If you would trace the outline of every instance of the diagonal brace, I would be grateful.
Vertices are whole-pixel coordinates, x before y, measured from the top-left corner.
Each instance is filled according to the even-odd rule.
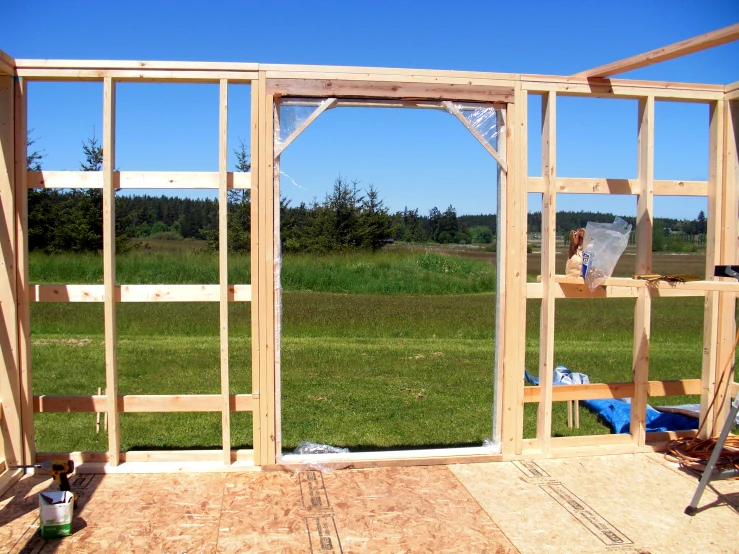
[[[274,150],[274,157],[277,158],[303,131],[325,111],[333,107],[337,102],[337,98],[327,98],[315,109],[313,113],[284,140],[280,143],[275,145]]]
[[[473,127],[461,112],[451,101],[443,101],[442,104],[448,112],[457,117],[460,121],[471,133],[497,162],[503,172],[507,174],[507,163],[487,141],[474,126]]]

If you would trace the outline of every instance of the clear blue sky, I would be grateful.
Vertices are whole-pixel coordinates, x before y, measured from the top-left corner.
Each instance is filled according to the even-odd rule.
[[[558,74],[566,75],[739,22],[739,0],[706,1],[436,2],[368,2],[128,1],[123,2],[6,0],[0,48],[16,58],[230,61],[373,66]],[[282,191],[294,204],[323,196],[338,175],[376,185],[390,210],[455,206],[459,214],[495,212],[495,162],[450,114],[428,110],[376,110],[334,109],[321,116],[283,155],[282,168],[294,181],[282,178]],[[122,84],[118,85],[117,166],[122,170],[217,170],[217,86]],[[559,176],[632,178],[636,176],[636,102],[563,98],[558,105],[558,172]],[[102,90],[101,84],[31,83],[28,122],[45,154],[44,169],[78,169],[82,140],[101,130]],[[707,106],[658,103],[656,109],[655,178],[707,179]],[[627,74],[623,77],[725,84],[739,80],[739,42]],[[635,199],[559,195],[557,207],[635,214]],[[239,137],[249,140],[249,87],[230,86],[230,143],[235,146]],[[704,200],[656,198],[656,217],[694,218],[705,205]],[[530,102],[530,175],[539,175],[539,104],[534,97]],[[530,195],[530,211],[540,210],[540,201]]]

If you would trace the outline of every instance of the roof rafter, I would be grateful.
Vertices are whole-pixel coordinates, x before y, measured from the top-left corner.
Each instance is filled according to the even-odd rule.
[[[640,54],[591,69],[574,74],[575,77],[598,78],[604,78],[651,65],[700,51],[731,42],[739,40],[739,23],[708,33]]]

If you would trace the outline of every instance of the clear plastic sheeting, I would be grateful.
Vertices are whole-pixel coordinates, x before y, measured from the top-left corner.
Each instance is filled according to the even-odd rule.
[[[326,472],[330,472],[337,469],[342,469],[352,466],[349,462],[341,459],[331,460],[313,461],[294,458],[307,455],[318,455],[347,454],[350,452],[348,448],[337,447],[325,444],[316,443],[305,441],[301,441],[291,454],[284,456],[281,462],[282,466],[286,469],[298,473],[302,471],[311,470]]]
[[[444,108],[453,115],[462,119],[468,129],[475,135],[477,139],[489,144],[493,149],[497,149],[498,135],[498,118],[496,108],[492,106],[474,105],[459,103],[443,102]]]
[[[498,126],[496,110],[492,107],[482,107],[472,108],[459,105],[458,108],[462,114],[479,133],[492,147],[497,149],[498,133]]]
[[[348,448],[337,447],[329,445],[316,443],[305,441],[301,441],[292,453],[295,454],[301,455],[310,454],[337,454],[350,453]]]
[[[483,442],[483,448],[487,448],[492,450],[497,453],[501,451],[501,445],[500,441],[496,439],[486,438]]]
[[[274,146],[276,157],[280,153],[304,130],[322,113],[336,104],[336,98],[329,98],[325,99],[293,99],[279,106],[279,134],[276,133]]]

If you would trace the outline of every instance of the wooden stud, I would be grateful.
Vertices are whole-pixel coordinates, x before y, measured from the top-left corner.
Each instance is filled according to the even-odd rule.
[[[548,453],[550,446],[552,419],[552,396],[554,361],[555,291],[556,222],[556,194],[554,189],[556,181],[556,92],[542,95],[542,176],[544,183],[544,191],[542,197],[541,269],[543,292],[540,314],[540,340],[539,373],[541,392],[537,422],[537,436],[541,452]],[[571,427],[572,405],[568,402],[568,423]]]
[[[224,464],[228,466],[231,462],[230,448],[231,442],[229,389],[229,334],[228,311],[229,294],[228,273],[228,205],[227,177],[228,149],[228,80],[222,79],[220,83],[219,106],[219,238],[220,322],[221,411],[222,417],[222,443]]]
[[[576,77],[595,78],[603,78],[630,71],[704,50],[723,44],[739,40],[739,23],[708,33],[640,54],[575,74]]]
[[[500,445],[502,440],[502,426],[504,405],[503,394],[505,383],[503,368],[504,362],[505,328],[504,322],[505,312],[505,284],[506,218],[505,203],[507,184],[507,177],[498,163],[497,168],[497,179],[496,256],[496,291],[495,304],[496,308],[494,350],[494,394],[492,428],[492,434],[493,442]],[[509,131],[507,125],[507,109],[496,108],[496,119],[498,123],[498,152],[503,159],[507,160],[507,148]]]
[[[0,346],[3,362],[0,366],[0,401],[2,405],[3,416],[0,422],[0,445],[4,450],[0,455],[7,465],[22,464],[24,447],[22,423],[22,403],[18,348],[18,323],[16,307],[17,294],[16,281],[17,277],[16,264],[17,253],[15,205],[15,150],[14,105],[15,97],[14,78],[0,75],[0,253],[0,320],[4,323],[0,327]]]
[[[496,161],[505,174],[507,171],[507,163],[493,147],[470,122],[452,101],[443,101],[442,104],[444,105],[448,112],[455,116],[485,149]]]
[[[276,306],[275,289],[275,266],[279,261],[276,256],[276,246],[274,238],[275,228],[275,209],[279,209],[279,201],[275,207],[274,186],[274,157],[273,124],[274,96],[268,93],[265,97],[265,118],[264,123],[265,131],[264,154],[265,158],[264,171],[262,175],[264,187],[263,192],[263,205],[265,209],[263,214],[265,251],[264,275],[266,338],[265,350],[266,356],[266,390],[267,398],[265,415],[267,426],[265,439],[267,464],[275,464],[277,452],[276,453],[275,377],[276,351],[275,336],[276,332],[275,317]]]
[[[274,326],[274,411],[275,461],[281,454],[282,437],[281,432],[282,417],[281,378],[281,350],[282,294],[281,283],[282,257],[280,231],[281,216],[280,211],[280,157],[279,152],[284,151],[285,143],[280,144],[284,147],[278,151],[277,147],[280,135],[280,99],[276,97],[273,104],[273,144],[275,148],[273,152],[273,177],[272,181],[273,191],[273,233],[272,238],[275,251],[274,255],[273,278],[274,312],[273,310]],[[314,111],[308,119],[315,120],[326,108],[320,112]],[[330,107],[336,99],[327,99],[322,104]],[[304,130],[310,123],[306,120]],[[290,135],[297,137],[297,132]]]
[[[220,302],[220,285],[115,285],[114,296],[116,302]],[[104,285],[30,285],[29,290],[30,302],[104,302]],[[228,302],[248,302],[252,300],[251,285],[228,285]]]
[[[640,183],[640,193],[637,200],[636,247],[636,274],[651,274],[652,258],[653,198],[654,158],[654,117],[655,99],[651,96],[638,102],[638,176]],[[644,446],[646,438],[646,413],[651,325],[651,296],[645,287],[640,291],[636,301],[634,325],[633,363],[632,367],[634,388],[634,395],[631,405],[631,413],[630,430],[633,441],[638,446]]]
[[[261,329],[260,312],[261,308],[260,261],[261,238],[259,233],[260,211],[260,205],[261,197],[259,187],[259,174],[262,163],[260,141],[262,137],[260,130],[261,99],[264,93],[264,74],[260,73],[260,80],[252,84],[250,93],[251,99],[251,146],[251,167],[252,181],[250,215],[251,250],[250,248],[251,286],[253,297],[251,305],[251,336],[252,358],[252,393],[258,400],[259,405],[252,416],[254,464],[261,465],[261,401],[260,397],[261,385]]]
[[[706,280],[717,280],[714,276],[714,267],[721,260],[722,222],[723,208],[722,185],[724,125],[724,100],[711,103],[709,110],[709,125],[708,220],[706,247]],[[716,391],[717,373],[721,371],[717,357],[718,353],[720,301],[719,292],[709,292],[706,296],[704,311],[703,353],[702,368],[701,422],[705,422],[699,438],[706,438],[718,433],[720,427],[714,428],[717,409],[721,409],[721,404],[715,405],[709,412],[708,407]]]
[[[739,183],[737,148],[739,129],[739,102],[724,102],[724,122],[723,127],[724,137],[721,145],[722,151],[716,162],[722,164],[721,185],[722,208],[721,219],[721,248],[719,265],[736,265],[738,261],[739,238],[738,231],[739,207],[737,190]],[[719,312],[716,365],[716,382],[722,381],[722,386],[716,390],[718,395],[714,408],[714,428],[717,432],[722,429],[730,408],[731,396],[730,390],[734,377],[734,364],[735,356],[732,349],[736,332],[736,292],[720,292],[719,297]],[[738,281],[726,277],[725,281]]]
[[[272,179],[272,165],[267,163],[267,143],[273,139],[270,131],[266,128],[268,115],[271,115],[271,105],[267,108],[268,97],[266,93],[266,82],[260,76],[259,89],[259,158],[260,162],[259,179],[259,219],[258,223],[259,243],[259,272],[257,276],[261,293],[258,298],[259,313],[260,386],[259,393],[260,445],[261,455],[258,464],[263,465],[269,463],[271,447],[269,437],[269,418],[272,401],[268,384],[268,373],[271,369],[271,361],[273,357],[269,337],[273,329],[269,323],[268,314],[272,314],[271,295],[271,280],[267,280],[267,274],[272,272],[272,259],[268,248],[271,244],[271,225],[267,226],[272,217],[271,205],[272,191],[268,184]]]
[[[18,367],[19,373],[21,417],[23,437],[23,459],[26,464],[34,464],[35,454],[35,430],[32,403],[32,396],[30,327],[29,283],[28,238],[28,210],[27,167],[27,85],[23,79],[15,79],[15,208],[16,242],[16,303],[18,339]]]
[[[325,111],[335,106],[337,102],[337,98],[327,98],[320,103],[307,119],[304,120],[284,141],[280,141],[279,130],[279,126],[275,126],[276,133],[274,138],[275,144],[274,153],[275,159],[278,159],[281,153],[312,123]],[[276,112],[276,118],[279,118],[279,108]]]
[[[118,378],[117,363],[117,339],[115,289],[116,274],[115,269],[115,201],[114,175],[115,161],[115,102],[116,82],[107,76],[104,81],[103,118],[103,252],[104,292],[105,361],[106,371],[106,387],[108,422],[108,446],[109,462],[111,466],[117,466],[119,462],[120,444],[120,436],[119,417],[117,407]]]
[[[526,194],[525,179],[527,168],[526,160],[527,104],[526,94],[516,83],[514,106],[508,113],[507,155],[508,169],[505,192],[506,228],[505,251],[506,262],[505,275],[505,306],[501,315],[504,319],[505,330],[502,368],[504,385],[503,396],[502,454],[520,454],[522,450],[524,388],[523,371],[525,348],[525,329],[526,299],[525,294],[526,264]]]

